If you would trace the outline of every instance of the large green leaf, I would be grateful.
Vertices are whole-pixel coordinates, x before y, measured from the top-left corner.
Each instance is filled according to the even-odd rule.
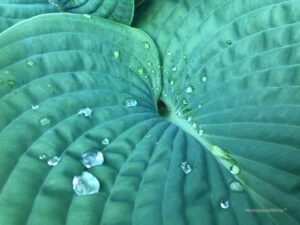
[[[115,215],[123,214],[118,220],[130,221],[131,217],[126,214],[134,206],[133,188],[137,189],[142,180],[143,171],[151,163],[148,159],[152,154],[156,141],[149,140],[159,139],[158,147],[171,140],[166,137],[160,139],[160,136],[170,125],[156,114],[156,102],[161,86],[158,65],[158,53],[151,39],[141,31],[101,19],[69,14],[51,14],[37,17],[18,24],[0,35],[0,79],[1,107],[0,134],[0,191],[0,224],[88,224],[101,220],[103,224],[117,224]],[[105,166],[91,169],[92,173],[98,177],[101,183],[101,191],[97,196],[79,197],[74,196],[72,188],[72,177],[81,173],[84,169],[79,160],[81,153],[97,148],[103,150],[105,158]],[[62,162],[55,167],[49,167],[45,161],[38,159],[41,154],[62,156]],[[91,118],[78,115],[79,110],[86,107],[93,109]],[[138,104],[136,107],[126,107],[125,102],[131,99],[136,100]],[[104,148],[100,141],[104,138],[109,138],[111,144]],[[140,195],[138,204],[144,204],[144,196]],[[168,151],[166,145],[162,150],[157,152],[158,156],[164,151]],[[147,132],[153,132],[151,139],[146,138]],[[141,193],[144,187],[142,184],[140,189]],[[152,170],[157,168],[149,166]]]
[[[235,177],[244,184],[245,194],[227,193],[233,207],[223,214],[235,214],[233,223],[247,224],[300,224],[300,215],[297,207],[300,203],[300,137],[300,87],[300,32],[300,1],[269,0],[265,1],[222,1],[161,1],[155,0],[137,22],[137,26],[144,30],[152,37],[159,47],[163,61],[163,99],[171,110],[169,119],[183,128],[214,154],[219,163],[229,169],[232,164],[236,164],[242,171]],[[264,213],[247,212],[247,208],[266,209]],[[231,224],[226,219],[223,223],[220,215],[214,224]],[[207,199],[215,195],[214,189],[204,195]],[[269,208],[276,208],[278,212],[270,212]],[[214,180],[211,184],[216,186],[219,181]],[[243,198],[247,198],[252,204],[247,203]],[[213,147],[218,145],[222,150]],[[207,173],[220,173],[216,171]]]
[[[132,20],[133,16],[134,4],[134,0],[1,0],[0,5],[0,32],[6,29],[14,24],[28,18],[38,15],[48,13],[63,12],[67,12],[85,14],[90,14],[96,16],[98,16],[122,23],[126,24],[130,24]]]

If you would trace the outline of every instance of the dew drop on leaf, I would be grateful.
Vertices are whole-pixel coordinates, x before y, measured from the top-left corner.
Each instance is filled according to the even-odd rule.
[[[220,207],[223,209],[228,209],[230,206],[229,201],[223,201],[223,199],[220,203]]]
[[[199,135],[202,136],[204,135],[204,131],[201,127],[198,132]]]
[[[4,73],[5,75],[9,75],[11,72],[9,70],[5,70]]]
[[[101,140],[101,143],[104,145],[108,145],[110,142],[111,141],[107,138],[105,138]]]
[[[176,72],[177,70],[177,68],[178,67],[174,66],[170,69],[172,69],[172,72]]]
[[[98,180],[95,176],[88,172],[84,171],[81,175],[75,176],[74,177],[72,183],[75,194],[79,196],[90,195],[98,193],[100,189],[100,184]]]
[[[143,72],[143,68],[139,67],[137,70],[137,71],[139,75],[143,75],[144,71]]]
[[[48,159],[47,163],[48,165],[53,167],[57,165],[58,165],[61,160],[61,157],[55,156],[51,157],[50,159]]]
[[[182,162],[180,165],[180,166],[182,170],[185,174],[188,174],[192,172],[192,166],[187,162]]]
[[[41,154],[41,156],[40,154],[38,158],[41,160],[45,160],[47,157],[47,155],[45,154]]]
[[[231,45],[232,43],[232,41],[231,40],[227,40],[224,42],[228,45]]]
[[[239,167],[235,165],[231,165],[229,169],[231,174],[232,174],[234,175],[239,174],[240,170],[240,168]]]
[[[187,105],[188,103],[188,101],[184,98],[182,101],[183,106],[184,105]]]
[[[102,165],[104,161],[104,157],[101,151],[95,150],[91,150],[93,151],[88,151],[82,154],[81,157],[81,162],[86,168],[90,168],[95,166]]]
[[[119,58],[120,54],[120,52],[116,50],[112,52],[114,53],[113,54],[114,58]]]
[[[191,94],[193,92],[194,88],[193,86],[188,86],[186,89],[186,93],[189,94]]]
[[[151,67],[152,66],[152,62],[151,61],[147,61],[147,66]]]
[[[39,109],[39,105],[33,105],[31,106],[32,110],[36,110]]]
[[[91,19],[91,15],[87,14],[83,14],[84,17],[88,19]]]
[[[44,116],[45,117],[41,117],[39,121],[41,126],[45,126],[49,125],[51,121],[50,120],[49,118]]]
[[[126,107],[136,107],[138,104],[137,100],[133,99],[126,99],[125,102]]]
[[[82,115],[85,117],[91,117],[92,111],[92,109],[88,107],[84,108],[81,108],[78,113],[79,116],[83,116]]]
[[[29,67],[33,67],[35,65],[33,61],[29,60],[26,62],[26,65]]]
[[[144,47],[145,49],[149,49],[150,48],[150,44],[146,41],[144,43]]]
[[[230,183],[230,188],[232,191],[241,192],[242,192],[244,188],[243,187],[241,183],[237,181],[234,181]]]

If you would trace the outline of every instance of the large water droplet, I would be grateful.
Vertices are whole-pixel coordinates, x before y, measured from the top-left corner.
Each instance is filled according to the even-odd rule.
[[[26,63],[27,66],[29,67],[33,67],[34,66],[34,62],[30,60],[29,59]]]
[[[234,182],[230,183],[230,188],[232,191],[241,192],[242,192],[244,188],[243,187],[241,183],[237,181],[232,181]]]
[[[150,44],[146,41],[144,41],[144,47],[145,49],[149,49],[150,48]]]
[[[48,159],[47,163],[48,165],[53,167],[57,165],[58,165],[61,160],[61,157],[55,156],[51,157],[50,159]]]
[[[114,58],[119,58],[120,54],[120,52],[116,50],[112,52],[114,53],[113,54]]]
[[[240,168],[239,167],[235,165],[231,165],[229,168],[231,174],[236,175],[240,172]]]
[[[101,140],[101,143],[104,145],[108,145],[110,142],[111,141],[107,138],[105,138]]]
[[[93,150],[95,151],[88,151],[82,154],[81,157],[81,162],[86,168],[90,168],[95,166],[102,165],[104,161],[104,157],[101,151]]]
[[[83,115],[83,116],[87,117],[91,117],[92,111],[92,109],[88,107],[84,108],[81,108],[78,113],[79,116]]]
[[[87,195],[91,195],[99,192],[100,186],[100,184],[97,178],[90,173],[85,171],[80,175],[78,176],[74,176],[72,183],[73,185],[73,189],[76,195],[81,196]]]
[[[41,117],[39,121],[41,126],[45,126],[49,125],[51,121],[50,120],[48,117]]]
[[[220,207],[223,209],[228,209],[230,205],[229,202],[230,201],[223,201],[223,199],[220,203]]]
[[[126,107],[136,107],[138,104],[137,100],[133,99],[126,99],[125,103]]]
[[[188,174],[192,172],[192,166],[187,162],[182,162],[180,166],[182,170],[185,174]]]

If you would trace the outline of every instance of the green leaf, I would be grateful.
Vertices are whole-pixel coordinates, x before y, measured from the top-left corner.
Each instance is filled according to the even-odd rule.
[[[107,223],[115,219],[115,213],[126,214],[128,209],[133,206],[126,201],[133,201],[132,196],[138,193],[129,191],[140,183],[142,170],[146,168],[155,142],[150,144],[147,140],[146,133],[153,132],[152,138],[160,138],[159,135],[165,131],[169,124],[156,114],[156,101],[160,92],[161,84],[158,66],[158,54],[155,46],[149,37],[141,31],[98,18],[87,18],[81,15],[63,14],[50,14],[32,18],[23,22],[0,34],[0,97],[0,118],[0,163],[1,167],[0,174],[0,224],[92,224],[100,220]],[[90,170],[101,182],[101,192],[95,196],[79,197],[74,195],[72,188],[72,178],[85,170],[79,159],[81,154],[92,149],[102,149],[106,161],[103,167],[94,168]],[[55,167],[48,167],[47,161],[38,159],[43,153],[49,157],[61,156],[63,160]],[[78,115],[79,110],[88,107],[92,110],[91,116]],[[127,100],[137,100],[137,107],[129,107],[125,104]],[[100,141],[107,137],[111,143],[104,147]],[[128,216],[124,216],[121,220],[131,220]],[[118,206],[113,210],[109,210],[114,204]],[[145,43],[149,44],[150,48],[144,48]],[[144,161],[135,161],[144,157]],[[140,154],[145,151],[150,155]],[[116,201],[121,201],[118,205]]]
[[[299,161],[300,149],[300,81],[299,76],[300,66],[300,46],[299,31],[300,26],[299,1],[280,1],[276,0],[258,1],[195,1],[163,1],[154,0],[138,22],[136,26],[147,32],[158,45],[163,61],[163,82],[162,99],[170,109],[169,118],[173,123],[177,124],[193,136],[211,152],[219,163],[230,171],[231,166],[234,165],[232,173],[239,172],[230,179],[236,179],[243,184],[245,192],[237,194],[231,191],[227,195],[232,207],[221,215],[215,215],[215,222],[199,224],[299,224],[300,216],[298,209],[300,194],[300,166]],[[210,198],[217,194],[212,188],[201,198]],[[210,214],[217,211],[214,207],[207,210]],[[219,185],[216,177],[210,185]],[[220,173],[218,168],[206,173]],[[222,218],[231,214],[231,220]],[[257,213],[257,211],[266,209],[264,213]],[[273,207],[278,212],[270,212]],[[246,209],[256,208],[252,212]],[[214,204],[215,199],[211,199]]]
[[[63,12],[67,12],[83,14],[88,14],[105,18],[118,22],[126,24],[130,24],[132,20],[133,16],[134,4],[134,0],[25,0],[2,0],[0,4],[0,32],[17,23],[25,19],[30,18],[37,15],[48,13]]]

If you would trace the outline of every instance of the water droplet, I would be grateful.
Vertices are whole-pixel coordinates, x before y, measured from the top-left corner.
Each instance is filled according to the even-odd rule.
[[[83,116],[87,117],[91,117],[92,111],[92,109],[88,107],[84,108],[81,108],[78,113],[79,116],[83,115]]]
[[[224,42],[228,45],[231,45],[232,43],[232,41],[231,40],[227,40]]]
[[[198,106],[199,109],[203,107],[202,106],[200,103]]]
[[[7,75],[11,74],[10,73],[10,71],[8,70],[4,70],[4,74]]]
[[[144,71],[143,72],[143,68],[139,67],[137,70],[137,71],[139,75],[143,75]]]
[[[186,93],[189,94],[193,92],[194,88],[193,86],[188,86],[186,90]]]
[[[61,160],[61,157],[55,156],[51,157],[50,159],[48,159],[47,163],[48,165],[53,167],[57,165],[58,165]]]
[[[31,106],[32,110],[36,110],[39,109],[39,105],[33,105]]]
[[[187,119],[188,122],[191,122],[192,120],[192,116],[188,116]]]
[[[223,201],[223,199],[220,203],[220,207],[223,209],[228,209],[230,205],[229,202],[230,201]]]
[[[91,19],[91,15],[87,14],[83,14],[84,17],[88,19]]]
[[[147,66],[151,67],[152,66],[152,62],[151,61],[147,61]]]
[[[99,192],[100,188],[100,184],[97,178],[90,173],[85,171],[80,175],[78,176],[74,176],[72,183],[73,185],[73,189],[76,195],[80,196],[89,195],[95,194]]]
[[[229,169],[231,174],[235,175],[239,174],[240,170],[240,168],[239,167],[235,165],[231,165]]]
[[[202,77],[202,82],[206,82],[207,81],[207,77],[205,76]]]
[[[41,154],[41,156],[40,154],[38,158],[41,160],[45,160],[47,157],[47,155],[45,154]]]
[[[7,83],[12,89],[14,87],[16,82],[13,80],[8,80]]]
[[[179,117],[183,116],[182,115],[182,113],[178,111],[177,110],[176,115]]]
[[[29,67],[33,67],[34,66],[34,62],[30,60],[26,62],[26,65]]]
[[[147,134],[146,136],[147,138],[151,138],[151,134]]]
[[[170,56],[172,55],[171,51],[167,51],[167,55]]]
[[[150,44],[146,41],[144,43],[144,47],[145,49],[149,49],[150,48]]]
[[[198,124],[194,122],[192,125],[192,126],[195,130],[196,128],[197,130]]]
[[[172,79],[169,81],[171,83],[169,84],[173,86],[174,84],[174,80]]]
[[[108,145],[110,142],[111,141],[107,138],[105,138],[101,140],[101,143],[104,145]]]
[[[125,101],[125,105],[128,107],[136,107],[138,104],[137,100],[133,99],[128,99]]]
[[[177,70],[177,68],[178,67],[174,66],[170,69],[172,69],[172,72],[176,72]]]
[[[234,182],[230,183],[230,188],[232,191],[241,192],[242,192],[244,188],[243,187],[241,183],[237,181],[232,181]]]
[[[39,121],[41,126],[45,126],[49,125],[51,121],[50,120],[48,117],[41,117]]]
[[[120,54],[120,52],[116,50],[112,52],[114,53],[113,54],[114,58],[119,58]]]
[[[132,66],[130,69],[131,72],[134,72],[135,70],[134,66],[133,68]]]
[[[204,135],[204,130],[200,128],[198,132],[199,135],[202,136]]]
[[[192,166],[186,162],[182,162],[180,166],[184,173],[187,174],[191,173],[192,171]]]
[[[182,101],[183,106],[184,105],[187,105],[188,103],[188,101],[184,98]]]
[[[81,162],[86,168],[90,168],[95,166],[102,165],[104,161],[104,157],[101,151],[87,151],[81,155]]]

